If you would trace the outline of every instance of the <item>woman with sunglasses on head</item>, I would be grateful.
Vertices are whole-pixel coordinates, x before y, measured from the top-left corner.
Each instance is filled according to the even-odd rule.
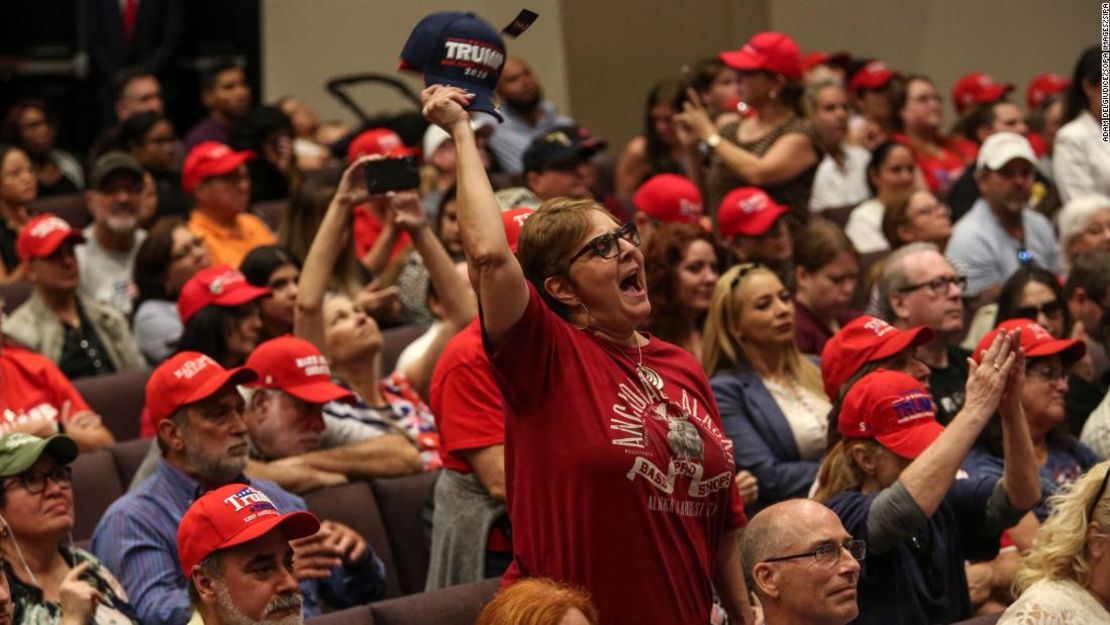
[[[991,559],[998,551],[1000,534],[1041,500],[1032,445],[1019,400],[1024,383],[1024,357],[1016,336],[1002,331],[978,363],[969,363],[966,404],[945,429],[937,422],[931,398],[920,382],[902,373],[878,369],[856,382],[846,394],[837,425],[842,438],[829,452],[822,464],[821,481],[814,497],[837,513],[850,534],[867,542],[867,559],[858,584],[858,603],[864,607],[855,623],[866,625],[951,623],[972,616],[964,561]],[[1005,433],[1005,462],[1002,478],[955,479],[961,462],[996,409],[1000,412]]]
[[[717,284],[706,320],[702,361],[721,414],[725,434],[731,439],[737,467],[752,473],[758,481],[760,507],[807,494],[816,476],[819,463],[826,447],[828,402],[822,389],[820,370],[799,352],[795,337],[794,306],[789,293],[775,273],[762,265],[747,263],[733,267],[723,274]]]
[[[599,613],[626,622],[708,623],[715,589],[733,622],[753,622],[737,554],[738,529],[745,521],[733,483],[732,443],[723,435],[707,381],[688,351],[636,331],[651,315],[638,236],[634,224],[619,225],[603,207],[591,201],[550,199],[525,222],[515,258],[507,242],[499,209],[480,160],[466,109],[474,96],[454,87],[432,86],[424,92],[424,115],[453,135],[458,153],[459,222],[464,249],[481,306],[483,328],[491,365],[506,402],[506,463],[514,555],[506,580],[544,576],[583,587],[597,600]],[[574,528],[573,534],[549,529]]]
[[[1045,269],[1035,266],[1027,266],[1016,271],[1004,284],[1000,293],[996,314],[993,319],[994,326],[1015,319],[1027,319],[1035,322],[1046,330],[1051,337],[1058,340],[1073,339],[1086,343],[1088,338],[1082,323],[1073,320],[1063,289],[1055,275]],[[1095,367],[1091,354],[1085,352],[1081,357],[1069,366],[1067,378],[1068,388],[1065,399],[1065,410],[1067,417],[1067,429],[1073,436],[1078,436],[1087,418],[1103,399],[1107,389],[1103,382],[1096,378]]]
[[[1015,588],[1018,598],[997,621],[998,625],[1094,624],[1110,622],[1110,496],[1107,486],[1110,476],[1110,463],[1103,462],[1090,469],[1083,477],[1063,488],[1048,502],[1053,512],[1038,531],[1031,550],[1022,556],[1016,574]]]
[[[0,551],[14,609],[12,622],[29,625],[140,624],[119,581],[93,555],[73,544],[71,535],[74,519],[71,463],[78,454],[76,444],[64,434],[43,439],[26,434],[10,434],[0,438],[0,478],[4,481],[0,493],[0,534]]]

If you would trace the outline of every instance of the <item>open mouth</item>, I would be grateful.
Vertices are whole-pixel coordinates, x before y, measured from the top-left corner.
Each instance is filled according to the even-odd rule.
[[[642,294],[644,290],[641,280],[640,272],[638,267],[633,267],[619,282],[619,287],[621,291],[627,295],[637,296]]]

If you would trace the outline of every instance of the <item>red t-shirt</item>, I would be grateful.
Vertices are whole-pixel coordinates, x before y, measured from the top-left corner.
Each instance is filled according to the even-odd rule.
[[[354,207],[353,213],[353,228],[356,251],[358,259],[363,259],[373,246],[383,229],[383,224],[365,204]],[[407,232],[401,232],[397,237],[394,245],[390,253],[390,259],[393,259],[409,245],[411,240]]]
[[[467,475],[474,471],[460,452],[504,444],[504,399],[495,382],[488,357],[483,349],[481,322],[476,318],[447,344],[435,368],[430,389],[430,402],[440,437],[444,467]]]
[[[90,410],[89,406],[65,376],[51,361],[40,355],[24,349],[5,345],[0,353],[0,408],[3,412],[0,422],[0,435],[10,433],[12,425],[29,421],[43,421],[60,422],[66,401],[70,404],[68,409],[71,416],[80,412]]]
[[[529,284],[531,302],[490,359],[506,402],[506,478],[510,516],[513,526],[514,560],[503,580],[507,584],[521,577],[549,577],[588,589],[604,623],[700,624],[709,622],[715,554],[722,534],[745,523],[739,496],[735,497],[732,442],[722,434],[720,417],[707,380],[698,363],[687,351],[653,337],[642,349],[643,365],[656,372],[661,391],[642,383],[635,369],[640,350],[618,346],[576,329],[553,313]]]
[[[955,183],[964,173],[968,166],[973,166],[977,156],[978,147],[975,143],[960,137],[949,139],[947,147],[942,148],[940,154],[927,153],[916,148],[914,144],[906,135],[896,134],[893,138],[909,147],[914,156],[916,165],[921,169],[931,191],[943,199]]]

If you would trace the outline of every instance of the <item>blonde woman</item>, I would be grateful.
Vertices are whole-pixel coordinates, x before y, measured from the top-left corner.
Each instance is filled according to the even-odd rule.
[[[1031,550],[1022,557],[1016,577],[1015,592],[1019,597],[1000,618],[998,625],[1028,625],[1110,623],[1110,533],[1110,495],[1107,491],[1107,483],[1110,476],[1110,461],[1095,466],[1083,477],[1049,500],[1049,507],[1054,511],[1038,532]]]
[[[826,447],[827,415],[831,407],[824,393],[819,369],[800,353],[795,339],[793,302],[790,294],[773,270],[758,264],[746,263],[731,268],[718,280],[707,316],[704,335],[703,364],[719,408],[725,433],[732,441],[737,468],[749,470],[758,481],[761,507],[792,497],[806,496],[816,476],[820,460]]]

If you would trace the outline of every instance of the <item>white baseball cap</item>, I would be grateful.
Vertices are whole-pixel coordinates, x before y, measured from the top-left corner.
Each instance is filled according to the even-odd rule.
[[[423,150],[422,154],[425,161],[447,140],[452,139],[451,135],[437,125],[431,123],[428,127],[424,135],[422,144]],[[471,127],[475,133],[479,133],[484,129],[492,127],[493,119],[486,115],[479,115],[471,119]]]
[[[996,170],[1000,169],[1013,159],[1020,158],[1025,160],[1032,164],[1036,164],[1036,157],[1030,144],[1026,138],[1020,134],[1009,132],[1000,132],[991,135],[984,141],[979,150],[977,160],[977,169],[983,169]]]

